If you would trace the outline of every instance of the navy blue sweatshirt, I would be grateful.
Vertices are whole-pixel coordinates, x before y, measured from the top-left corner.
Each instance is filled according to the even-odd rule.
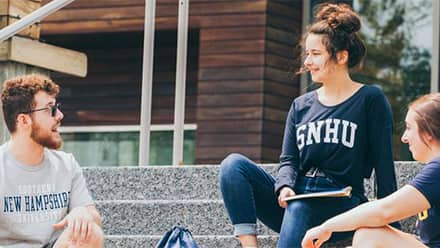
[[[287,186],[294,189],[297,177],[303,175],[312,167],[317,167],[328,176],[345,186],[352,185],[354,194],[364,195],[363,178],[370,178],[373,168],[377,179],[377,198],[383,198],[396,190],[396,184],[392,148],[392,136],[393,122],[391,108],[386,98],[380,89],[374,86],[364,85],[350,97],[341,103],[334,106],[326,106],[319,102],[316,90],[302,95],[293,101],[287,118],[279,167],[274,190],[278,193],[282,187]]]
[[[440,157],[437,157],[426,165],[416,177],[409,183],[418,190],[429,202],[432,207],[418,214],[417,228],[420,238],[424,244],[431,248],[440,248]]]

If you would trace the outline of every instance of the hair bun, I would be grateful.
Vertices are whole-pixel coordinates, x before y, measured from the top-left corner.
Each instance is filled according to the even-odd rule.
[[[316,11],[315,18],[317,22],[325,22],[333,29],[343,30],[348,33],[352,33],[356,32],[360,30],[361,24],[359,16],[355,13],[349,5],[345,4],[322,4],[318,6]]]

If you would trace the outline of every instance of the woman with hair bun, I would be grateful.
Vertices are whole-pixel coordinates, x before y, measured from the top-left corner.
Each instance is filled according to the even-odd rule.
[[[349,71],[361,67],[366,49],[357,34],[361,26],[360,19],[347,4],[324,4],[319,7],[315,16],[315,21],[304,35],[303,47],[305,55],[303,67],[299,73],[310,72],[313,81],[322,84],[319,89],[309,92],[295,99],[292,104],[287,117],[277,177],[272,177],[252,161],[240,154],[231,154],[222,161],[220,173],[220,185],[224,203],[234,228],[234,233],[239,239],[243,247],[257,247],[257,239],[256,220],[258,219],[273,230],[280,233],[278,247],[300,247],[302,239],[309,228],[320,224],[330,218],[353,208],[367,201],[363,184],[364,178],[369,178],[374,168],[377,181],[377,198],[383,198],[396,190],[396,185],[392,149],[392,115],[390,106],[386,98],[379,88],[362,84],[351,79]],[[287,202],[284,198],[298,194],[338,190],[348,186],[352,187],[352,196],[348,198],[310,198]],[[331,238],[337,240],[349,237],[353,233],[338,233]]]
[[[419,98],[410,104],[405,120],[406,128],[401,138],[403,143],[407,143],[414,159],[426,164],[418,175],[407,185],[390,195],[377,201],[369,202],[328,220],[319,226],[308,231],[303,241],[303,248],[319,247],[335,232],[349,231],[356,230],[353,240],[353,247],[365,247],[372,248],[377,247],[416,248],[421,247],[440,248],[440,242],[440,121],[440,93],[433,93]],[[417,226],[419,237],[398,230],[388,225],[388,223],[404,219],[414,215],[418,215],[418,222]]]

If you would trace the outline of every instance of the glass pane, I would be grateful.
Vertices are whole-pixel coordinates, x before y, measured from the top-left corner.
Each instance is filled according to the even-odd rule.
[[[157,131],[151,133],[150,150],[150,165],[170,165],[172,162],[173,138],[173,131]],[[193,164],[194,162],[195,132],[192,130],[184,130],[184,145],[183,156],[184,164]]]
[[[430,79],[431,67],[430,62],[432,51],[432,0],[355,0],[352,7],[360,14],[363,26],[361,32],[362,37],[367,47],[367,55],[364,68],[353,76],[354,80],[369,84],[375,84],[381,87],[391,103],[395,121],[394,142],[395,160],[412,160],[406,145],[402,144],[400,137],[404,129],[404,120],[408,103],[417,97],[430,92]]]
[[[73,154],[81,166],[136,166],[138,162],[139,136],[139,132],[90,132],[82,133],[61,133],[64,141],[62,150]],[[172,162],[172,149],[173,131],[155,131],[151,133],[150,156],[150,165],[170,165]],[[194,164],[195,130],[186,130],[184,133],[184,164]]]

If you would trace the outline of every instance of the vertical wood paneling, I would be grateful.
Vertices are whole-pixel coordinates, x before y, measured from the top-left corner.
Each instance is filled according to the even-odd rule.
[[[66,114],[62,125],[104,125],[109,124],[118,125],[139,124],[141,96],[142,64],[142,33],[137,32],[131,33],[64,35],[48,35],[44,37],[47,41],[61,46],[83,51],[88,55],[89,63],[89,75],[85,78],[79,78],[55,73],[51,76],[62,86],[62,92],[59,99],[63,104],[63,110]],[[156,40],[154,76],[153,81],[152,124],[173,124],[174,110],[175,70],[176,52],[175,43],[170,41],[177,39],[174,31],[158,31]],[[198,32],[191,32],[189,45],[188,58],[186,113],[185,112],[186,123],[196,123],[195,118],[197,95]]]
[[[265,78],[263,122],[262,145],[262,156],[261,160],[264,162],[278,162],[281,149],[285,120],[292,101],[299,93],[299,77],[294,74],[298,68],[298,64],[297,60],[300,53],[297,46],[301,36],[301,23],[302,17],[301,13],[302,5],[302,1],[278,1],[272,0],[268,2],[268,8],[266,36],[267,38],[265,58],[266,59]]]
[[[200,30],[200,37],[201,41],[199,75],[200,85],[197,109],[197,118],[198,124],[196,150],[196,162],[218,163],[231,152],[241,153],[257,161],[261,161],[262,129],[264,94],[264,76],[265,60],[264,47],[266,31],[265,23],[247,23],[245,14],[241,19],[235,20],[238,26],[222,27],[208,27]],[[258,19],[265,20],[266,16],[264,11],[258,14]],[[222,19],[229,19],[225,15]],[[209,152],[209,157],[204,153]]]
[[[301,35],[302,1],[250,0],[190,0],[190,28],[197,31],[197,41],[190,51],[188,78],[186,122],[197,123],[195,158],[196,163],[217,164],[230,152],[239,152],[258,162],[274,162],[278,160],[285,118],[292,99],[298,95],[298,80],[293,73],[297,67],[295,46]],[[42,34],[48,40],[71,45],[73,49],[88,52],[90,61],[89,75],[85,80],[61,76],[57,77],[65,86],[65,93],[62,97],[67,104],[65,111],[75,117],[66,119],[66,123],[85,125],[108,123],[138,123],[140,96],[142,37],[134,37],[129,34],[142,35],[144,16],[144,0],[78,0],[42,22]],[[171,123],[174,88],[175,49],[177,40],[169,35],[156,44],[153,101],[153,123]],[[156,29],[169,34],[177,30],[177,0],[157,0],[156,19]],[[94,37],[106,34],[119,33],[117,38],[109,38],[103,43],[84,40],[77,34],[89,34]],[[123,34],[128,34],[129,39],[123,40]]]
[[[42,34],[79,33],[143,31],[144,15],[144,7],[145,1],[137,0],[76,0],[76,1],[48,17],[43,21],[42,30]],[[249,26],[264,26],[265,22],[266,0],[215,0],[209,1],[191,0],[189,12],[190,16],[189,22],[192,28],[197,28],[214,27],[218,28],[234,26],[238,27]],[[156,3],[156,27],[159,29],[177,29],[178,1],[164,1],[158,0]],[[50,0],[43,0],[43,4],[47,4]]]

